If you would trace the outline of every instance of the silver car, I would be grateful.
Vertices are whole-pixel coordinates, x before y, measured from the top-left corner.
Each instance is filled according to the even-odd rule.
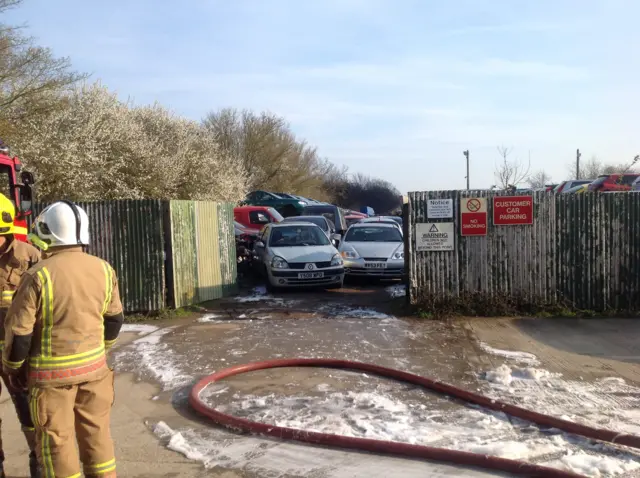
[[[307,222],[312,223],[316,225],[322,229],[325,234],[333,244],[337,246],[341,238],[340,235],[335,233],[335,226],[332,221],[324,216],[292,216],[284,219],[282,222],[286,223],[299,222]]]
[[[397,224],[387,224],[383,222],[365,222],[352,225],[348,230],[339,248],[342,257],[344,261],[345,272],[347,276],[364,276],[386,278],[400,278],[404,273],[404,243],[402,233]]]
[[[282,287],[321,286],[327,288],[341,288],[344,280],[344,268],[343,261],[338,251],[332,244],[321,228],[308,222],[270,223],[265,226],[254,246],[254,253],[266,278],[267,288],[273,290]]]

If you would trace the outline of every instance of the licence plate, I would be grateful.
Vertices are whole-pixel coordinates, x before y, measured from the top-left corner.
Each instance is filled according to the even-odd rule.
[[[299,273],[298,276],[299,279],[310,279],[321,278],[325,277],[323,272],[307,272],[305,273]]]
[[[369,268],[380,269],[386,268],[387,265],[386,262],[365,262],[365,268]]]

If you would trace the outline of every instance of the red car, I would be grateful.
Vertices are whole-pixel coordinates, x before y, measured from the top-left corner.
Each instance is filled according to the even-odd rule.
[[[281,214],[277,212],[274,208],[266,206],[240,206],[234,208],[234,220],[247,228],[252,229],[260,230],[265,224],[281,222],[284,218]]]
[[[614,174],[609,174],[601,175],[594,181],[588,185],[588,191],[595,191],[603,192],[612,191],[631,191],[633,182],[640,176],[640,173],[616,173]]]

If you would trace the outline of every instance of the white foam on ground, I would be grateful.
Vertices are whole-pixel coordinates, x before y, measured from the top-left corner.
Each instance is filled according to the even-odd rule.
[[[213,314],[208,314],[204,316],[197,319],[197,322],[202,323],[220,322],[220,319],[224,316],[217,314],[215,314],[211,313]]]
[[[267,293],[266,287],[262,286],[258,286],[253,289],[250,293],[250,295],[244,296],[238,296],[233,299],[239,303],[269,302],[275,303],[281,306],[292,305],[300,301],[296,300],[286,299],[274,296]]]
[[[142,335],[154,332],[159,328],[153,325],[145,324],[123,324],[120,332],[133,333],[137,333],[138,335]]]
[[[535,365],[539,363],[539,361],[535,355],[529,353],[517,351],[510,351],[498,349],[491,347],[487,344],[483,342],[479,342],[479,347],[487,353],[505,358],[513,361]]]
[[[385,290],[391,297],[392,298],[405,297],[406,295],[407,289],[406,291],[406,286],[402,284],[398,285],[393,285],[385,288]]]
[[[192,381],[192,377],[180,371],[179,362],[176,354],[168,344],[162,342],[163,337],[172,331],[174,327],[162,328],[144,337],[137,339],[131,343],[117,350],[114,363],[119,371],[141,372],[149,374],[160,383],[165,391],[175,389],[188,384]]]
[[[340,319],[350,319],[354,318],[359,319],[396,319],[393,316],[379,312],[374,309],[359,307],[349,307],[332,305],[320,306],[318,311],[330,317]]]
[[[476,407],[437,407],[414,401],[416,397],[399,400],[379,391],[357,392],[332,392],[328,384],[319,384],[314,389],[325,394],[320,396],[242,395],[223,395],[233,393],[226,385],[218,384],[203,390],[202,399],[221,411],[255,421],[310,431],[434,446],[527,461],[572,471],[591,477],[616,476],[640,468],[640,456],[622,449],[565,435],[561,433],[541,434],[528,424],[500,413],[484,411]],[[512,368],[504,366],[483,375],[489,388],[485,392],[505,401],[518,404],[540,412],[616,430],[632,432],[640,413],[635,411],[640,390],[613,378],[590,383],[563,380],[560,375],[536,368]],[[230,442],[231,435],[204,435],[194,430],[186,429],[172,432],[169,446],[204,463],[206,467],[221,466],[243,469],[250,464],[264,476],[309,476],[317,474],[330,478],[345,477],[330,466],[330,461],[311,460],[307,467],[296,461],[294,466],[279,461],[283,445],[239,436]],[[607,425],[602,423],[602,416],[607,416]],[[621,395],[627,398],[610,400]],[[255,452],[260,458],[251,458]]]
[[[540,381],[542,379],[551,377],[553,375],[546,370],[529,367],[525,368],[512,368],[504,364],[495,370],[485,372],[484,377],[486,380],[495,384],[510,385],[514,379],[524,379],[536,381]]]

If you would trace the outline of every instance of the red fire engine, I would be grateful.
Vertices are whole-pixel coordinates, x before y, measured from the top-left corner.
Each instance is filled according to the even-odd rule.
[[[0,192],[12,200],[16,208],[16,214],[14,222],[16,239],[27,243],[28,226],[32,213],[34,177],[32,173],[22,170],[22,165],[17,156],[11,157],[9,149],[0,138]]]

